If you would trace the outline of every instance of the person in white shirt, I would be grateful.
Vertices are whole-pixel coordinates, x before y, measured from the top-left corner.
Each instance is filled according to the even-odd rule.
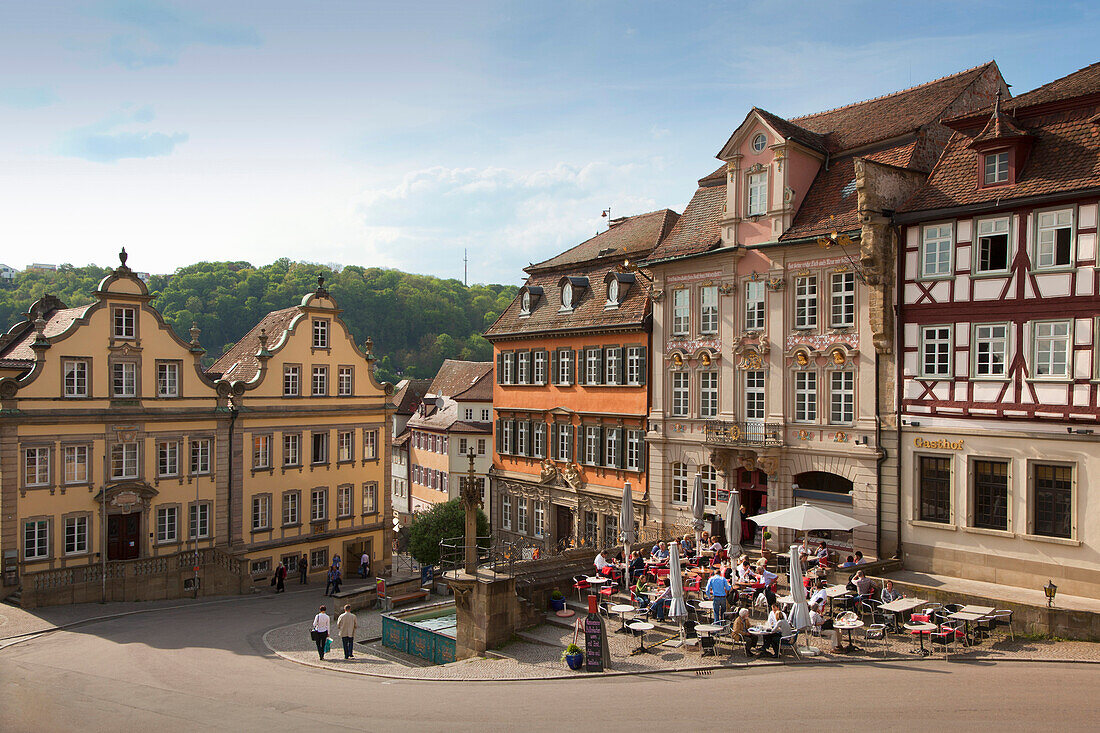
[[[767,655],[769,647],[773,650],[770,656],[778,659],[781,637],[790,632],[790,626],[783,614],[778,603],[773,603],[764,628],[768,633],[763,636],[761,643],[761,655]]]
[[[823,608],[822,604],[812,604],[810,610],[810,621],[812,626],[819,629],[821,634],[822,638],[830,638],[832,642],[832,652],[835,653],[839,645],[839,632],[833,628],[833,621],[822,614]]]
[[[611,564],[605,556],[605,552],[601,552],[596,555],[594,562],[595,567],[598,574]]]
[[[365,551],[361,554],[359,573],[362,578],[367,578],[370,574],[370,558],[368,553]]]
[[[765,560],[762,557],[757,564],[756,576],[758,584],[761,586],[754,595],[754,602],[758,595],[763,594],[767,600],[770,607],[776,604],[776,597],[771,587],[773,583],[777,580],[778,576],[767,569]]]
[[[319,613],[314,617],[311,629],[311,636],[316,643],[319,659],[324,660],[325,648],[326,642],[328,638],[330,629],[330,618],[327,613],[324,605],[319,606]]]
[[[817,589],[811,597],[810,600],[810,606],[818,605],[823,607],[827,600],[827,589],[826,582],[823,580],[818,582]]]
[[[345,659],[354,659],[353,650],[354,636],[357,629],[357,617],[352,613],[350,605],[344,605],[344,612],[337,618],[337,630],[341,637]]]
[[[750,564],[747,557],[742,556],[742,557],[737,567],[737,578],[739,583],[750,583],[753,577]]]

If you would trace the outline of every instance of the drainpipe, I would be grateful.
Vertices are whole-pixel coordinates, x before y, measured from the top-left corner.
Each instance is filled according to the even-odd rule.
[[[233,463],[232,455],[233,453],[233,435],[235,422],[239,412],[237,407],[231,403],[230,412],[230,419],[228,431],[228,455],[227,478],[227,548],[232,546],[232,510],[233,502],[232,497],[233,475],[232,467]]]
[[[881,561],[882,557],[882,513],[881,508],[883,497],[881,481],[882,477],[882,466],[887,458],[887,450],[882,446],[881,439],[882,430],[881,425],[880,386],[881,379],[880,368],[880,355],[876,348],[875,355],[875,408],[876,430],[876,449],[880,452],[876,462],[876,554]]]

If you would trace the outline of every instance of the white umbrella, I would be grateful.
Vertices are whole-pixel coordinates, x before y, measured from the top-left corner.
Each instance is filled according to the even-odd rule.
[[[741,527],[739,497],[738,491],[730,491],[726,509],[725,524],[726,535],[729,545],[728,550],[731,561],[734,560],[741,541]]]
[[[838,513],[806,503],[793,507],[750,517],[753,522],[762,527],[781,527],[806,532],[810,530],[833,530],[848,531],[865,524],[859,521]]]
[[[790,545],[790,562],[788,576],[793,604],[789,620],[793,628],[798,629],[808,628],[810,623],[808,602],[803,581],[803,575],[798,551],[799,545]]]
[[[674,541],[669,543],[670,555],[669,562],[670,572],[669,576],[671,595],[667,618],[680,619],[686,618],[688,613],[684,598],[679,553],[678,542]],[[680,626],[681,644],[683,643],[683,627],[681,622]]]
[[[631,547],[635,540],[634,525],[634,511],[631,485],[628,481],[624,483],[622,502],[619,515],[619,526],[624,549],[623,556],[626,566],[625,577],[626,581],[625,588],[630,589],[630,579]]]
[[[693,485],[692,493],[690,499],[690,507],[693,518],[692,526],[695,532],[695,542],[697,551],[702,550],[699,546],[701,542],[701,532],[704,525],[703,520],[705,508],[702,484],[701,473],[696,473]]]

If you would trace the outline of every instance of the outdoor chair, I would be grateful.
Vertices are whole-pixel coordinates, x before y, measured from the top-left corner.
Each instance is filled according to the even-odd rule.
[[[574,585],[573,586],[578,592],[578,602],[583,604],[582,592],[591,588],[591,584],[587,580],[587,576],[583,575],[573,576]]]
[[[796,659],[801,660],[802,658],[798,648],[798,638],[800,631],[796,631],[791,634],[780,637],[780,658],[782,655],[782,651],[785,647],[789,647]]]
[[[701,656],[717,656],[716,643],[716,637],[712,635],[708,635],[700,638]]]
[[[885,657],[889,642],[886,625],[879,623],[865,627],[865,640],[868,642],[874,642],[882,648],[884,658]]]
[[[963,633],[961,629],[947,624],[942,624],[938,630],[929,634],[930,643],[934,648],[936,644],[942,644],[944,649],[945,659],[948,657],[952,645],[956,643],[961,634]]]
[[[995,627],[1006,627],[1011,638],[1014,642],[1014,631],[1012,622],[1013,618],[1013,611],[1005,609],[997,609],[992,615],[995,623]]]
[[[872,624],[879,623],[882,616],[879,610],[879,605],[880,607],[882,602],[870,597],[865,597],[860,603],[860,614],[863,616],[870,616]]]

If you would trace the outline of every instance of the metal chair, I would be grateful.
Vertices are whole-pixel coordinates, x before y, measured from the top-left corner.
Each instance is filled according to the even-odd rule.
[[[942,624],[938,630],[929,634],[930,644],[934,649],[936,644],[942,644],[944,648],[945,659],[947,659],[952,646],[957,640],[962,632],[959,628],[946,624]]]
[[[591,588],[591,584],[587,580],[587,576],[583,575],[576,576],[573,576],[573,586],[578,592],[578,602],[583,604],[582,592]]]
[[[865,640],[869,642],[874,642],[882,648],[884,659],[889,645],[889,641],[885,624],[872,624],[865,628]]]
[[[802,658],[798,648],[798,637],[800,633],[799,631],[795,631],[794,633],[780,637],[779,655],[781,658],[783,648],[788,647],[790,648],[795,658],[801,661]]]
[[[1013,615],[1013,611],[1006,609],[997,609],[992,615],[996,627],[1006,626],[1010,637],[1014,642]]]

